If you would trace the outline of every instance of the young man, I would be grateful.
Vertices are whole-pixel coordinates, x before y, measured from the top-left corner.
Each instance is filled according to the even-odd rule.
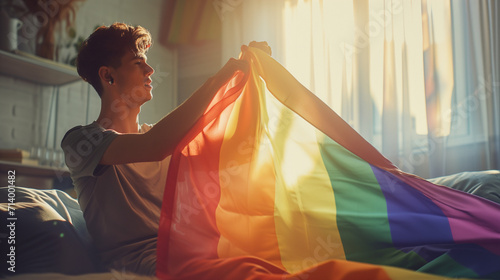
[[[101,98],[101,110],[98,119],[89,125],[75,127],[67,132],[62,141],[61,145],[66,155],[66,164],[68,165],[89,232],[93,238],[105,269],[125,270],[150,275],[155,273],[157,235],[162,201],[170,155],[178,143],[201,116],[218,89],[230,79],[236,71],[248,72],[248,62],[231,59],[218,73],[208,80],[181,105],[153,126],[138,123],[138,115],[143,104],[152,98],[151,75],[155,72],[147,63],[146,51],[152,43],[149,32],[140,26],[134,27],[119,22],[107,27],[100,27],[84,42],[77,59],[78,74],[93,86]],[[253,43],[268,49],[267,44]]]

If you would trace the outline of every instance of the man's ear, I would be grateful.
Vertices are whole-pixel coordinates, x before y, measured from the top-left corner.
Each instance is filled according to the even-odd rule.
[[[108,84],[113,84],[114,81],[112,75],[112,70],[110,67],[106,66],[101,66],[98,71],[98,72],[101,82]]]

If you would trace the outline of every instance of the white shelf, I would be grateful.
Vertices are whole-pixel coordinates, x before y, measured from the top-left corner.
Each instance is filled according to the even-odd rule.
[[[0,50],[0,74],[14,77],[39,84],[48,85],[63,85],[81,80],[75,68],[69,65],[62,64],[30,54],[18,51],[13,52],[13,53]]]

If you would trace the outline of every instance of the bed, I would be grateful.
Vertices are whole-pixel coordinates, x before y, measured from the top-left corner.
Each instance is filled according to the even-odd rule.
[[[124,271],[104,271],[99,268],[99,261],[91,240],[86,228],[82,213],[76,200],[63,191],[54,189],[50,190],[44,190],[22,187],[15,187],[15,213],[16,221],[15,233],[16,247],[15,272],[5,273],[6,267],[2,269],[3,275],[11,279],[155,279],[156,277],[141,276]],[[488,171],[464,172],[448,176],[430,179],[432,182],[469,193],[500,203],[500,171],[492,170]],[[2,221],[6,221],[9,217],[8,206],[8,187],[1,187],[0,192],[0,212]],[[1,242],[1,252],[7,252],[6,242]],[[4,238],[10,234],[3,227],[1,233]]]

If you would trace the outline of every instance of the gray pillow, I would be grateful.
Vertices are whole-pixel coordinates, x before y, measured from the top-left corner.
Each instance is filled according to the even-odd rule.
[[[15,194],[15,226],[15,274],[24,273],[54,272],[74,275],[94,272],[98,271],[98,260],[84,221],[83,215],[76,200],[61,190],[41,190],[19,187],[15,187]],[[4,187],[0,189],[0,219],[5,222],[10,216],[8,210],[8,188]],[[7,254],[1,254],[2,272],[8,272],[7,268],[11,266],[5,259]],[[0,227],[0,237],[11,235],[11,230],[7,227]],[[6,242],[0,242],[0,252],[7,252],[11,245]]]
[[[479,196],[500,204],[500,171],[496,170],[489,170],[487,171],[464,172],[446,176],[430,179],[428,180],[433,183],[446,186],[455,189]]]

